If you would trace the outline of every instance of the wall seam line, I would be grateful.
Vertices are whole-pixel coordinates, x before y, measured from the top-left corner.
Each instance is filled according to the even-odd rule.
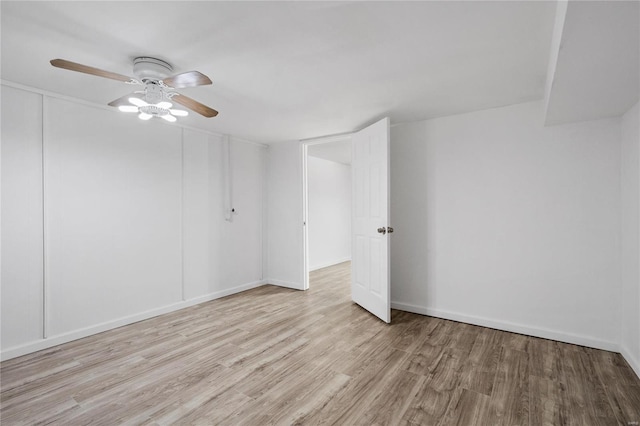
[[[185,209],[184,202],[185,173],[184,138],[184,128],[181,128],[181,175],[180,198],[180,242],[181,264],[181,297],[182,301],[186,301],[185,294],[185,277],[184,258],[185,260],[184,250],[185,246],[184,241],[184,213]]]
[[[46,130],[48,122],[47,112],[48,98],[45,94],[41,94],[42,98],[41,107],[41,163],[42,203],[42,264],[43,268],[42,275],[42,292],[43,297],[42,304],[42,310],[43,314],[42,323],[42,327],[43,339],[47,339],[49,335],[49,293],[47,275],[48,277],[47,237],[46,202],[46,163],[45,159],[46,145]]]

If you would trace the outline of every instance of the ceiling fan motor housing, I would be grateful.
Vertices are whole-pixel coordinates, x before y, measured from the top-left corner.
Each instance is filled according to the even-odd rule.
[[[134,68],[133,66],[134,73],[142,82],[153,81],[159,81],[171,75],[173,71],[172,66],[168,63],[157,58],[145,57],[138,57],[134,59]]]

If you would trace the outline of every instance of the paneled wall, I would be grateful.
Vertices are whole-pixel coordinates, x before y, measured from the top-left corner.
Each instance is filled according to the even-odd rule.
[[[43,339],[43,221],[42,166],[42,95],[2,86],[1,158],[1,254],[1,344],[4,349]]]
[[[45,104],[44,180],[45,184],[45,275],[49,308],[47,314],[50,336],[59,335],[143,312],[181,300],[181,173],[181,129],[152,121],[141,123],[132,116],[125,116],[63,100],[47,98]]]
[[[183,206],[184,297],[188,300],[212,293],[224,293],[229,288],[238,288],[262,278],[263,250],[263,213],[264,206],[263,185],[265,149],[251,144],[230,142],[231,207],[235,210],[230,220],[225,220],[224,207],[223,151],[220,139],[203,133],[184,129],[183,174],[184,181]]]
[[[4,359],[263,284],[262,251],[264,147],[231,139],[231,190],[237,213],[228,221],[224,219],[221,137],[154,121],[145,122],[111,111],[3,85],[2,90],[2,355]]]

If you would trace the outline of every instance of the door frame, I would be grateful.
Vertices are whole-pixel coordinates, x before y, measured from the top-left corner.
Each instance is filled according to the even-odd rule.
[[[302,219],[303,223],[302,241],[303,253],[303,290],[309,290],[309,257],[308,219],[308,172],[307,168],[308,146],[339,142],[351,142],[352,133],[342,134],[301,140],[301,159],[302,181],[302,196],[303,208],[302,206],[303,215]]]

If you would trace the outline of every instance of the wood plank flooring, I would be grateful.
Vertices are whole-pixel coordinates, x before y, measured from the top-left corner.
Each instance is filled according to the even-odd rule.
[[[391,326],[383,323],[350,301],[349,262],[313,272],[309,292],[266,286],[110,331],[1,363],[1,425],[57,424],[62,425],[166,425],[266,425],[271,424],[416,425],[632,425],[640,420],[640,381],[619,354],[397,311],[393,312]]]

